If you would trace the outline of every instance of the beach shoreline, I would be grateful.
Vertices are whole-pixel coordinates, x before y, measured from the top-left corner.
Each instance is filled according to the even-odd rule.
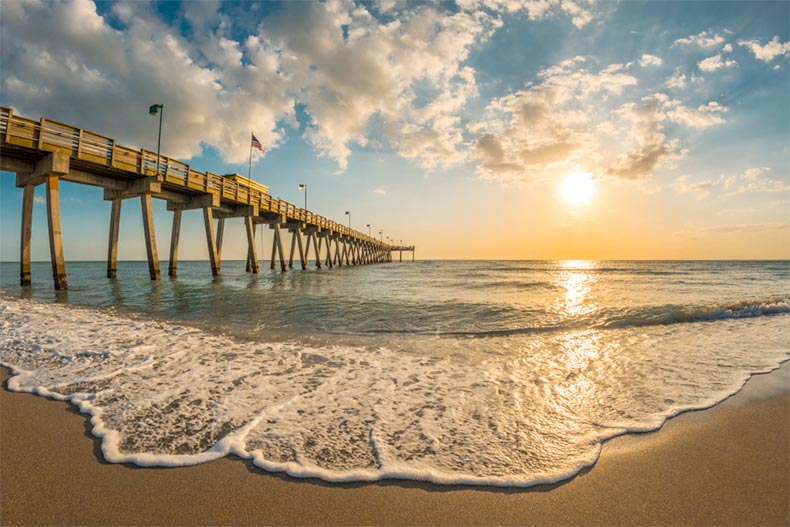
[[[102,459],[98,440],[90,434],[90,422],[70,404],[6,390],[7,370],[2,369],[3,387],[0,404],[0,524],[5,525],[486,525],[552,524],[575,525],[788,525],[790,519],[790,397],[787,393],[788,362],[770,374],[753,376],[742,391],[711,409],[686,413],[668,421],[661,430],[645,434],[630,434],[605,442],[597,465],[560,484],[524,489],[432,485],[413,481],[390,480],[373,483],[330,484],[314,479],[300,479],[263,472],[247,460],[225,458],[198,466],[168,469],[109,464]]]

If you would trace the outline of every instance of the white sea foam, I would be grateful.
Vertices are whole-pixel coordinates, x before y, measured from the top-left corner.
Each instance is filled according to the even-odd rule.
[[[307,346],[294,342],[264,342],[217,335],[183,325],[172,325],[89,308],[39,303],[0,295],[0,362],[15,372],[7,387],[70,401],[91,416],[92,432],[101,439],[106,460],[146,466],[180,466],[205,462],[231,453],[249,458],[266,470],[336,481],[402,478],[444,483],[525,486],[561,480],[596,462],[602,440],[625,432],[657,429],[667,417],[689,409],[711,406],[739,389],[752,373],[771,370],[788,358],[787,342],[790,317],[780,308],[746,305],[729,310],[734,313],[752,312],[749,318],[721,317],[713,322],[559,331],[482,339],[410,338],[405,346]],[[770,311],[774,316],[754,316],[754,310]]]

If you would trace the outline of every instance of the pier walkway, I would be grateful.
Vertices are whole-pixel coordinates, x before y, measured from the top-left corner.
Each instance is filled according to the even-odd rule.
[[[414,247],[394,246],[282,200],[272,198],[262,185],[240,178],[234,179],[192,169],[188,164],[145,149],[134,149],[116,144],[114,139],[78,128],[46,119],[34,120],[15,115],[10,108],[0,107],[0,170],[16,173],[16,187],[23,188],[20,265],[20,284],[30,285],[31,233],[34,187],[40,184],[46,185],[46,205],[53,276],[56,289],[68,289],[60,224],[59,185],[60,180],[104,188],[104,200],[111,201],[107,264],[107,277],[116,277],[118,239],[121,205],[124,199],[140,198],[150,279],[159,280],[160,273],[152,210],[152,198],[167,200],[167,210],[173,212],[168,274],[176,276],[182,210],[202,209],[212,275],[219,275],[225,218],[243,217],[247,238],[247,272],[258,273],[259,265],[255,244],[255,225],[266,224],[274,231],[270,268],[274,269],[278,259],[282,271],[293,268],[296,248],[302,270],[307,268],[312,250],[316,268],[391,262],[393,252],[413,251]],[[286,258],[283,240],[289,232],[291,236],[290,250]]]

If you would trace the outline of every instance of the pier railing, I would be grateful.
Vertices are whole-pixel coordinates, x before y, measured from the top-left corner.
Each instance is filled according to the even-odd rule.
[[[261,211],[283,214],[287,220],[302,222],[381,246],[387,246],[377,239],[282,200],[273,198],[269,195],[242,182],[231,180],[210,172],[202,172],[195,170],[188,164],[161,154],[157,165],[157,153],[146,149],[135,149],[117,144],[114,139],[86,130],[48,119],[34,120],[13,114],[12,108],[0,107],[0,135],[4,143],[45,152],[65,152],[72,158],[126,173],[147,177],[158,176],[166,187],[197,192],[219,194],[222,199],[234,204],[257,205]]]

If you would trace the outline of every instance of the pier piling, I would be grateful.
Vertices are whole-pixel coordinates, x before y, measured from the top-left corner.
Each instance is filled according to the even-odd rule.
[[[206,236],[210,263],[213,276],[220,276],[220,261],[215,238],[214,233],[213,210],[209,207],[205,207],[203,210]]]
[[[171,234],[170,254],[169,259],[168,275],[172,277],[177,277],[177,266],[180,231],[182,211],[180,208],[173,211],[173,220]]]
[[[255,225],[268,224],[273,231],[271,267],[275,268],[278,257],[282,272],[293,267],[297,247],[302,270],[307,269],[312,246],[316,267],[354,266],[391,260],[391,252],[396,249],[383,241],[269,195],[267,186],[234,174],[219,175],[195,170],[184,162],[143,149],[136,149],[119,145],[114,139],[72,126],[46,119],[35,120],[15,115],[12,109],[0,106],[0,171],[16,173],[16,186],[22,190],[20,242],[20,285],[31,285],[32,218],[36,186],[44,184],[46,191],[47,223],[54,285],[57,290],[68,289],[64,252],[59,199],[60,181],[102,188],[104,199],[111,202],[107,252],[107,277],[116,278],[117,270],[121,208],[124,199],[140,198],[148,268],[151,280],[160,280],[160,273],[152,204],[154,198],[167,201],[167,210],[173,212],[168,273],[173,278],[177,273],[180,230],[183,210],[202,209],[212,274],[220,275],[225,218],[243,218],[247,239],[246,271],[259,273],[258,255],[255,249]],[[287,263],[283,244],[283,228],[292,234],[290,252]]]
[[[117,253],[119,233],[119,227],[122,198],[116,198],[111,201],[111,207],[110,224],[108,245],[107,274],[107,278],[116,278],[117,268]]]
[[[143,224],[149,272],[151,280],[160,280],[160,275],[159,262],[157,250],[153,217],[151,197],[151,193],[145,193],[140,196],[141,202],[141,207],[143,218]]]
[[[68,289],[62,240],[62,235],[60,217],[59,194],[59,180],[58,176],[54,174],[50,174],[47,178],[46,183],[46,198],[48,222],[50,247],[51,261],[55,290],[64,290]]]
[[[22,215],[21,228],[20,275],[20,285],[25,286],[31,285],[31,245],[32,223],[32,212],[34,200],[34,195],[35,185],[29,184],[24,186],[23,193]]]

